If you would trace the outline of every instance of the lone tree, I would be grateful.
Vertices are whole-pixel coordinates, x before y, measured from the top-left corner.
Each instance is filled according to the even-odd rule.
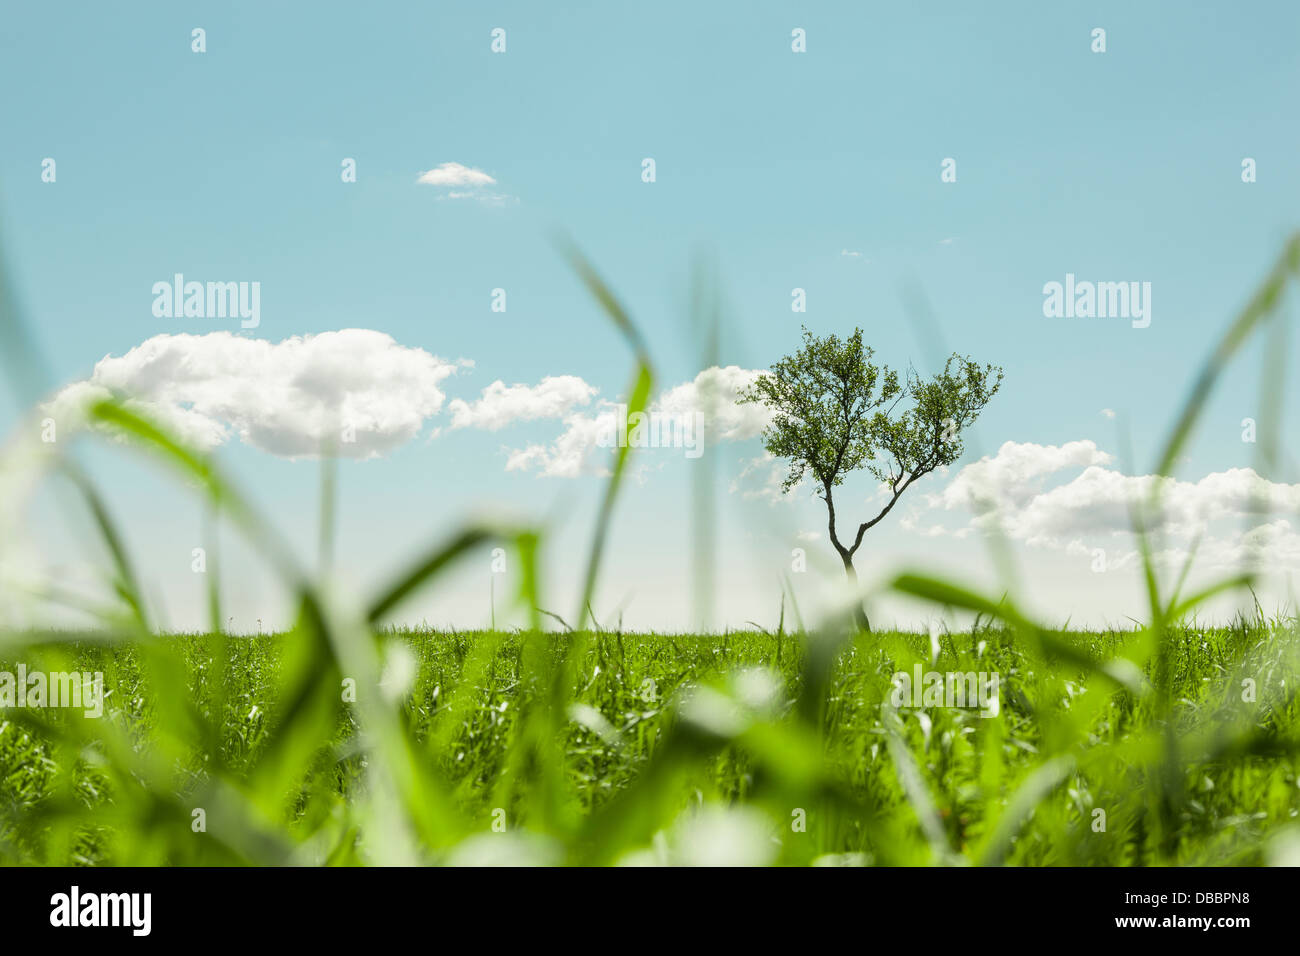
[[[827,507],[830,539],[852,584],[857,582],[853,561],[867,531],[886,518],[904,492],[916,481],[938,468],[955,462],[963,451],[961,432],[973,422],[999,388],[1004,374],[1001,367],[983,366],[954,352],[938,375],[925,380],[910,366],[903,381],[896,371],[872,363],[873,350],[863,345],[861,328],[843,341],[835,335],[819,338],[804,327],[802,348],[777,362],[740,397],[743,403],[761,403],[773,411],[772,423],[762,432],[767,451],[775,456],[790,459],[790,468],[781,488],[786,493],[809,473]],[[850,473],[863,468],[888,487],[889,498],[875,516],[859,524],[850,546],[844,545],[837,532],[834,491]],[[865,616],[859,612],[859,624],[867,624]]]

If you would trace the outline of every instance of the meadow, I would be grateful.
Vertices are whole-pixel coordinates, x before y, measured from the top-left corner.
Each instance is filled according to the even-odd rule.
[[[390,706],[396,766],[376,774],[362,712],[333,673],[312,678],[332,694],[303,694],[291,635],[225,638],[181,634],[158,639],[170,666],[155,648],[59,642],[34,656],[50,670],[100,671],[108,689],[102,727],[74,712],[43,721],[8,718],[0,726],[0,843],[6,863],[76,865],[418,862],[917,865],[941,863],[1044,865],[1259,864],[1281,860],[1299,829],[1296,622],[1241,618],[1232,628],[1170,627],[1160,656],[1129,686],[1050,652],[1028,655],[1012,631],[995,625],[940,636],[894,633],[848,635],[820,666],[805,634],[741,632],[722,635],[591,633],[563,696],[562,721],[549,712],[548,676],[576,642],[574,635],[403,630],[384,634],[390,667],[378,694]],[[891,707],[892,675],[920,664],[928,670],[999,673],[999,713],[984,717],[976,707]],[[1052,637],[1096,660],[1126,659],[1143,651],[1138,633],[1074,633]]]

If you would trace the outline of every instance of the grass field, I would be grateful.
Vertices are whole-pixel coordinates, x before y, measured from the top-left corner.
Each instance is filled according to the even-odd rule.
[[[594,633],[585,643],[558,722],[548,713],[549,683],[572,636],[407,631],[388,635],[381,708],[391,701],[396,765],[376,774],[359,702],[351,702],[343,679],[321,678],[325,694],[295,696],[294,634],[246,638],[164,637],[152,648],[54,644],[37,657],[52,670],[102,671],[109,692],[101,720],[11,710],[0,728],[0,794],[4,862],[52,864],[185,864],[369,862],[992,863],[1044,865],[1261,864],[1293,854],[1300,806],[1300,731],[1294,622],[1243,621],[1231,628],[1173,627],[1142,671],[1116,681],[1049,653],[1036,658],[1003,626],[938,637],[892,633],[848,637],[837,649],[807,647],[801,635],[746,632],[717,636]],[[891,676],[920,662],[928,670],[997,672],[1001,679],[996,717],[968,708],[891,706]],[[1097,659],[1143,659],[1142,634],[1114,633],[1054,635]]]

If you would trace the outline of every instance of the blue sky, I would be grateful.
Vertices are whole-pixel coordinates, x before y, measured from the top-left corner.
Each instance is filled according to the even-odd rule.
[[[577,376],[613,401],[629,379],[630,355],[557,251],[555,235],[571,235],[611,283],[646,334],[664,388],[693,379],[702,363],[686,307],[693,260],[713,261],[726,308],[719,365],[763,369],[797,344],[801,322],[821,334],[863,327],[880,360],[929,369],[952,349],[1005,367],[1006,384],[971,438],[966,464],[1010,441],[1052,447],[1092,440],[1124,474],[1145,474],[1199,364],[1295,227],[1300,206],[1300,131],[1294,120],[1300,10],[1283,3],[1189,11],[1183,4],[1000,4],[996,12],[953,2],[893,7],[852,4],[565,4],[313,5],[309,14],[283,5],[236,3],[15,8],[0,35],[0,225],[21,299],[59,385],[89,378],[96,363],[159,335],[228,331],[269,341],[348,328],[378,329],[403,347],[475,363],[441,383],[448,399],[474,400],[493,381],[534,385],[547,376]],[[522,421],[499,431],[449,430],[445,405],[415,438],[380,459],[342,464],[339,573],[361,590],[472,512],[508,512],[557,522],[548,565],[556,606],[571,605],[599,478],[550,478],[507,468],[508,450],[556,439],[561,420]],[[626,607],[632,626],[689,625],[690,463],[656,449],[618,517],[600,608]],[[719,446],[719,624],[771,619],[794,545],[825,558],[824,515],[805,492],[782,504],[728,491],[733,475],[762,452],[754,439]],[[173,619],[192,624],[202,605],[188,560],[200,523],[191,499],[112,448],[88,455]],[[317,463],[282,459],[234,439],[217,453],[306,555],[314,550]],[[1131,575],[1094,575],[1079,553],[1022,542],[1029,591],[1059,615],[1141,613]],[[1256,447],[1240,441],[1240,419],[1258,413],[1257,347],[1219,388],[1179,474],[1189,481],[1253,464]],[[861,565],[868,575],[911,562],[983,574],[978,536],[918,535],[936,522],[908,499],[894,519],[870,534]],[[261,282],[261,325],[241,332],[233,321],[155,317],[150,287],[179,271],[193,279]],[[1124,319],[1044,319],[1042,286],[1070,272],[1084,279],[1152,283],[1152,326],[1134,330]],[[412,604],[409,617],[473,625],[486,618],[487,558],[449,589]],[[232,613],[243,623],[281,613],[266,578],[231,556]],[[27,518],[37,552],[57,567],[84,551],[38,498]],[[458,200],[416,178],[448,162],[486,172],[494,187]],[[905,306],[905,289],[921,289],[942,333],[939,343]],[[959,469],[909,493],[938,495]],[[1290,465],[1265,477],[1288,487],[1300,479]],[[1257,160],[1258,182],[1241,182],[1242,158]],[[357,183],[340,182],[342,159],[356,159]],[[957,160],[957,183],[939,181],[944,158]],[[794,287],[807,290],[808,312],[791,313]],[[507,290],[507,312],[490,311],[492,289]],[[807,31],[807,53],[791,52],[792,29]],[[872,487],[850,485],[865,518]],[[918,612],[886,602],[884,614],[911,621]],[[43,158],[57,160],[57,182],[41,182]],[[191,52],[192,28],[206,30],[206,53]],[[506,53],[490,51],[492,29],[506,30]],[[1106,29],[1106,53],[1090,50],[1095,27]],[[656,182],[641,181],[643,158],[655,158]],[[796,579],[812,600],[821,583]]]

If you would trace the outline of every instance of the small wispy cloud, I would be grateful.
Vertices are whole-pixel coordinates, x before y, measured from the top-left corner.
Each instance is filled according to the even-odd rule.
[[[946,246],[954,244],[957,240],[957,237],[948,237],[940,240],[938,244]]]
[[[1107,408],[1103,408],[1100,413],[1100,414],[1108,419],[1112,419],[1112,420],[1116,418],[1116,413],[1113,409]]]
[[[497,185],[497,180],[485,171],[454,162],[446,162],[434,168],[420,173],[416,180],[417,184],[437,187],[440,191],[439,199],[461,200],[468,199],[495,205],[503,205],[508,202],[517,201],[512,197],[490,188]]]
[[[855,258],[860,260],[865,264],[871,261],[865,257],[863,253],[845,248],[841,250],[841,257]]]
[[[418,184],[449,187],[462,186],[477,186],[496,185],[496,180],[484,171],[454,162],[446,162],[433,169],[421,172],[417,180]]]

